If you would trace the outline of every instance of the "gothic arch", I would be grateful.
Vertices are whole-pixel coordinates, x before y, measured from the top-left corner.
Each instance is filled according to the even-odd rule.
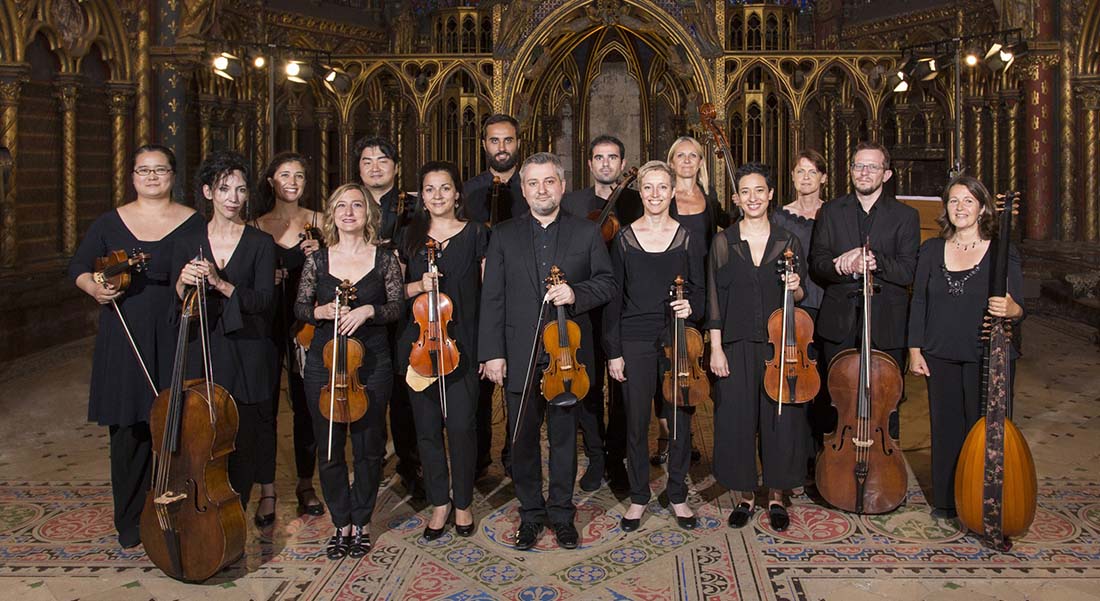
[[[1077,58],[1077,75],[1100,75],[1100,0],[1093,0],[1088,8],[1078,46],[1076,54]]]

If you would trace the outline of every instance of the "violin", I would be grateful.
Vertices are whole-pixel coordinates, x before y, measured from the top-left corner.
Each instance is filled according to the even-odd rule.
[[[95,260],[93,277],[94,281],[112,290],[123,291],[127,289],[131,282],[131,271],[141,272],[151,258],[149,254],[135,250],[129,255],[123,250],[115,250],[109,252],[106,256],[100,257]]]
[[[324,366],[331,371],[330,383],[322,388],[319,399],[320,414],[329,421],[328,455],[331,460],[333,423],[354,423],[364,416],[369,406],[369,400],[363,385],[359,380],[358,371],[362,364],[365,352],[361,343],[353,337],[339,333],[341,307],[346,306],[355,298],[356,289],[348,280],[344,280],[336,287],[336,316],[333,327],[334,337],[327,342],[323,350]]]
[[[899,366],[886,352],[871,348],[871,305],[873,290],[872,276],[866,265],[869,242],[863,247],[862,270],[863,329],[860,349],[845,349],[831,361],[827,377],[828,386],[838,417],[837,428],[825,437],[823,449],[818,454],[815,473],[817,488],[824,499],[838,509],[859,514],[878,514],[892,511],[905,500],[907,491],[907,474],[905,461],[896,442],[889,434],[888,419],[900,400],[903,382]]]
[[[439,292],[438,279],[432,289],[417,296],[413,303],[413,316],[419,328],[418,339],[413,343],[409,358],[409,364],[419,375],[430,378],[442,378],[455,370],[460,358],[460,354],[453,339],[449,337],[447,326],[452,320],[453,306],[451,298],[447,295]],[[436,262],[439,243],[429,237],[426,243],[428,272],[439,274]],[[439,385],[441,409],[446,418],[445,383]]]
[[[778,414],[782,414],[783,403],[801,404],[812,401],[819,392],[821,383],[816,361],[809,358],[808,349],[813,339],[814,326],[812,318],[804,309],[794,306],[794,291],[785,289],[783,308],[776,310],[770,315],[767,326],[769,339],[775,354],[771,360],[766,361],[764,387],[767,395],[778,403]],[[796,259],[792,250],[788,247],[779,261],[784,284],[795,271]]]
[[[732,186],[736,187],[735,168],[733,161],[733,154],[730,149],[728,139],[720,125],[716,122],[717,108],[713,103],[706,102],[701,104],[699,108],[700,121],[712,141],[716,147],[715,152],[717,157],[721,159],[723,163]],[[724,201],[723,206],[728,211],[730,207],[728,203]]]
[[[149,559],[168,576],[188,582],[203,582],[243,556],[246,534],[245,518],[239,497],[230,484],[227,469],[227,457],[234,450],[239,418],[235,401],[225,389],[214,383],[209,352],[205,307],[205,284],[190,288],[184,299],[170,387],[157,395],[150,412],[151,441],[153,453],[152,486],[147,494],[140,522],[141,539]],[[184,380],[189,324],[197,312],[203,345],[204,378]]]
[[[567,319],[565,305],[556,306],[557,318],[545,326],[542,333],[543,347],[550,359],[549,364],[543,372],[541,383],[542,394],[551,405],[562,407],[572,406],[587,395],[590,383],[585,365],[577,359],[577,352],[581,343],[581,334],[579,326],[574,321]],[[546,281],[548,287],[566,283],[563,272],[554,264]]]
[[[632,167],[623,173],[619,183],[606,200],[604,207],[600,210],[591,212],[587,215],[588,219],[596,223],[600,227],[601,235],[605,243],[610,243],[621,227],[619,220],[612,212],[621,193],[637,178],[638,171],[636,167]]]
[[[501,218],[500,211],[500,189],[503,183],[499,176],[494,175],[490,187],[488,195],[488,203],[490,210],[490,218],[486,225],[490,227],[500,222]]]
[[[309,350],[315,331],[315,327],[311,324],[301,321],[297,321],[292,327],[296,343],[305,350]],[[325,246],[323,234],[321,230],[311,224],[307,224],[303,232],[299,234],[300,241],[313,240],[317,240],[322,248]]]
[[[1009,551],[1012,546],[1011,538],[1026,533],[1034,519],[1037,505],[1037,482],[1034,462],[1026,439],[1007,416],[1012,399],[1009,348],[1011,333],[1011,320],[987,315],[984,322],[986,343],[983,355],[983,374],[985,389],[982,417],[971,427],[960,452],[955,475],[955,501],[959,520],[968,530],[981,534],[988,545],[1000,551]],[[994,251],[990,281],[990,296],[1005,296],[1007,289],[1007,269],[1012,216],[1018,193],[998,196],[1001,206],[999,230]]]
[[[702,334],[695,328],[686,326],[686,319],[676,316],[673,310],[672,343],[663,347],[669,369],[664,371],[662,386],[662,395],[675,407],[688,407],[693,406],[710,398],[710,383],[703,365],[703,355],[704,347]],[[670,290],[670,296],[675,300],[683,300],[685,280],[678,274]]]

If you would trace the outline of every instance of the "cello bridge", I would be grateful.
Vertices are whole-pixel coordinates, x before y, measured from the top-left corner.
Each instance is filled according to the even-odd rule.
[[[870,448],[873,444],[873,440],[869,439],[865,440],[861,440],[854,437],[853,436],[852,441],[855,446],[861,448]]]

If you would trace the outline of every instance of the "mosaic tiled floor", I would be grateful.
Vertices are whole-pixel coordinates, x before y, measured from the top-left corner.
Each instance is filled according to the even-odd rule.
[[[1038,517],[1030,532],[1007,554],[990,551],[952,522],[931,518],[926,503],[926,407],[913,399],[903,407],[903,445],[915,472],[906,506],[886,516],[852,516],[816,505],[803,495],[793,498],[791,529],[776,534],[759,511],[749,527],[737,532],[724,525],[732,500],[707,474],[708,456],[693,470],[691,503],[701,517],[700,530],[684,532],[655,499],[639,531],[624,534],[617,525],[626,504],[607,489],[577,496],[581,548],[570,553],[558,549],[548,531],[533,552],[514,552],[509,539],[519,517],[510,483],[495,471],[479,487],[474,508],[479,531],[469,540],[449,534],[429,544],[420,538],[428,511],[410,505],[397,488],[384,487],[372,529],[376,547],[364,560],[327,561],[322,550],[330,528],[327,518],[294,518],[292,486],[289,438],[280,440],[279,522],[266,538],[252,527],[245,559],[204,585],[187,585],[164,577],[140,552],[122,552],[114,542],[103,429],[82,423],[83,404],[63,396],[73,385],[59,373],[86,374],[87,342],[64,353],[69,363],[47,369],[33,362],[0,368],[0,382],[29,393],[18,399],[4,399],[0,435],[0,598],[27,601],[67,599],[142,600],[192,599],[449,600],[665,600],[835,599],[843,601],[895,599],[1100,600],[1100,423],[1100,353],[1088,348],[1067,359],[1063,350],[1075,342],[1037,318],[1026,325],[1027,352],[1018,381],[1017,422],[1030,440],[1041,479]],[[709,447],[709,418],[704,411],[698,429],[704,451]],[[661,471],[654,469],[654,492],[663,488]],[[921,387],[914,382],[909,395],[916,400]]]

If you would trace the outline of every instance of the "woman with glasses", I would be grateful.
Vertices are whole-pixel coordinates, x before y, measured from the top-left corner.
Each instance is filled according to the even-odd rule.
[[[178,273],[175,290],[180,300],[184,299],[192,286],[205,285],[207,341],[214,381],[229,392],[237,406],[238,422],[234,451],[229,455],[227,468],[229,480],[245,509],[268,450],[265,442],[274,436],[274,416],[269,402],[275,386],[276,350],[271,337],[271,310],[274,300],[275,248],[269,235],[245,223],[243,216],[249,198],[250,184],[247,164],[242,156],[234,152],[219,151],[208,156],[199,167],[196,182],[197,202],[211,202],[210,220],[205,227],[181,239],[174,248],[173,273]],[[204,349],[196,329],[188,343],[187,377],[203,377]]]
[[[202,228],[203,220],[193,209],[172,201],[176,156],[166,147],[148,144],[136,150],[132,159],[132,183],[136,192],[136,199],[100,216],[90,227],[68,265],[68,275],[80,289],[101,305],[94,352],[89,398],[88,419],[109,427],[111,475],[115,525],[120,546],[128,549],[140,544],[139,521],[150,479],[151,456],[149,412],[157,392],[169,384],[177,334],[169,319],[173,306],[171,263],[174,244],[181,238]],[[96,280],[95,260],[117,250],[145,252],[150,256],[143,271],[131,270],[131,283],[124,292]],[[120,315],[124,320],[142,359],[138,361]]]

